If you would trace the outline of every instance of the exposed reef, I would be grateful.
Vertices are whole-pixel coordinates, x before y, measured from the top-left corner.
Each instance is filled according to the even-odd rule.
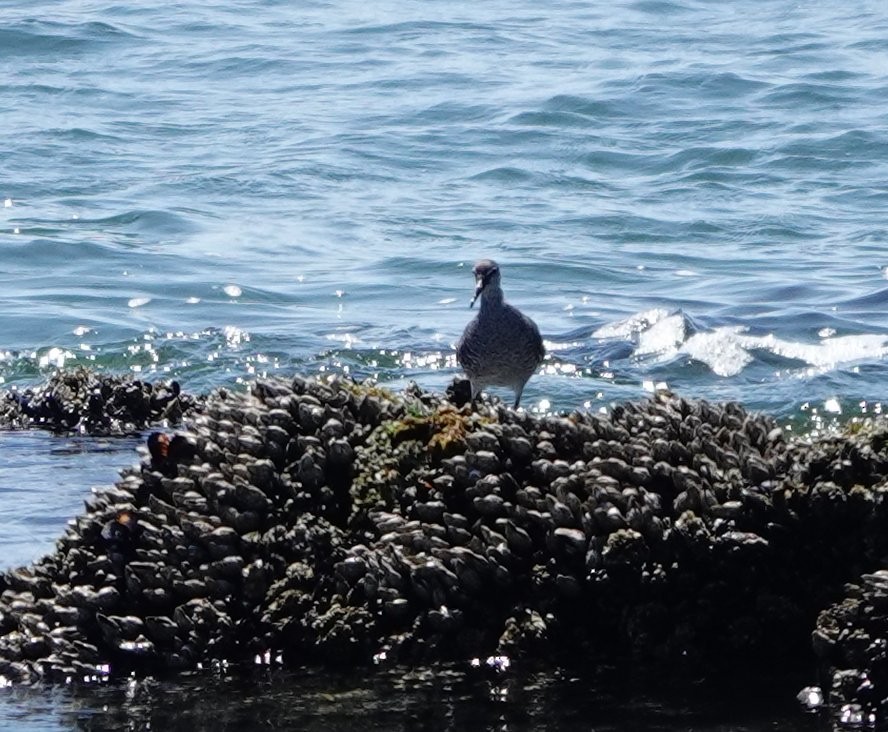
[[[15,388],[6,391],[0,401],[0,429],[24,429],[37,427],[57,432],[74,431],[92,435],[120,435],[138,432],[149,426],[163,421],[176,424],[198,407],[203,399],[182,392],[177,381],[155,384],[122,376],[111,375],[81,368],[56,372],[48,381],[36,387],[19,390]]]
[[[461,386],[442,397],[411,388],[400,394],[339,378],[258,381],[247,394],[222,391],[189,403],[181,436],[154,435],[142,465],[124,471],[117,485],[93,496],[48,557],[0,576],[0,674],[19,681],[91,677],[103,663],[117,672],[189,669],[214,659],[234,661],[279,654],[283,663],[354,663],[379,658],[423,662],[495,654],[600,661],[618,657],[698,664],[762,663],[810,654],[812,629],[818,654],[835,667],[880,668],[881,695],[888,695],[884,640],[888,579],[877,572],[888,553],[888,427],[875,422],[844,436],[813,442],[787,440],[776,422],[731,403],[717,405],[661,393],[644,402],[616,406],[607,414],[579,413],[538,417],[490,403],[459,408]],[[841,604],[843,589],[849,581],[859,582]]]

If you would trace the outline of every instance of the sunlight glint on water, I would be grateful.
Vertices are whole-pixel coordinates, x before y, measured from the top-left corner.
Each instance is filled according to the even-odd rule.
[[[685,396],[740,402],[774,414],[794,433],[818,432],[883,410],[888,356],[888,299],[884,181],[888,178],[888,71],[878,62],[888,51],[888,22],[881,4],[631,2],[602,6],[574,3],[485,2],[273,3],[106,4],[63,0],[45,8],[15,0],[4,7],[0,68],[6,146],[0,154],[0,384],[24,389],[62,365],[133,373],[144,379],[176,378],[188,392],[242,385],[260,375],[338,373],[442,391],[458,372],[452,349],[469,317],[473,260],[493,256],[501,265],[506,296],[539,323],[549,354],[522,397],[529,411],[599,409],[667,387]],[[132,458],[131,446],[57,460],[58,437],[2,435],[3,544],[8,561],[23,561],[44,550],[96,481],[106,483]],[[86,700],[33,696],[0,707],[0,724],[21,729],[134,728],[145,715],[167,724],[155,699],[181,695],[184,725],[194,730],[225,698],[225,679],[204,705],[201,688],[140,686],[130,699],[114,690]],[[601,719],[563,679],[547,689],[565,705],[542,703],[534,719],[565,730],[581,707],[600,729],[618,729],[632,703],[620,698]],[[408,693],[394,718],[384,710],[390,689],[369,701],[383,729],[419,708]],[[316,707],[334,681],[298,680],[318,693],[297,699],[300,709]],[[486,728],[502,730],[502,708],[471,707]],[[685,710],[673,727],[705,729],[708,722]],[[742,716],[732,728],[762,728],[776,717]],[[231,724],[247,723],[256,707],[228,708]],[[331,703],[323,723],[350,729]],[[273,717],[293,699],[285,683],[276,708]]]

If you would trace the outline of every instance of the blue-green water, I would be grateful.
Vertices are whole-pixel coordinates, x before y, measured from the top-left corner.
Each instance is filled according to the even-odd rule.
[[[440,390],[457,371],[451,349],[469,316],[472,261],[487,255],[501,262],[507,296],[540,324],[551,357],[524,392],[528,409],[600,408],[662,382],[688,396],[740,400],[803,428],[882,409],[888,365],[888,19],[882,2],[820,3],[643,0],[610,4],[506,2],[195,2],[126,5],[91,0],[4,3],[0,31],[0,377],[5,385],[31,383],[63,363],[177,379],[194,392],[261,374],[337,370]],[[133,461],[131,444],[110,455],[85,446],[63,473],[50,457],[58,441],[2,438],[0,546],[17,562],[42,552],[94,483],[113,481],[114,468]]]

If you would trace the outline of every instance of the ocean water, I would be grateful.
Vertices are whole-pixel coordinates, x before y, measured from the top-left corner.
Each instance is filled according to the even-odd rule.
[[[733,2],[653,0],[596,4],[567,0],[344,2],[184,2],[173,4],[7,0],[0,29],[0,286],[0,379],[4,387],[34,383],[61,365],[134,372],[151,379],[175,377],[191,392],[239,384],[261,374],[340,372],[442,390],[458,371],[451,348],[468,320],[474,259],[498,259],[508,299],[537,319],[550,355],[524,392],[529,410],[604,408],[663,384],[689,397],[741,400],[802,432],[883,410],[888,361],[888,19],[882,3]],[[6,566],[30,560],[47,549],[93,485],[113,482],[116,469],[136,460],[132,443],[109,444],[42,435],[0,435],[0,560]],[[29,697],[0,705],[0,724],[39,705]],[[42,729],[71,723],[60,711]],[[724,725],[741,710],[726,705]]]

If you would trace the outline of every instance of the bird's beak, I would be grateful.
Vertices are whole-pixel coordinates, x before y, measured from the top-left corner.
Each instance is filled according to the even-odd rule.
[[[470,303],[470,309],[472,308],[478,298],[481,294],[483,290],[485,285],[483,277],[478,277],[476,281],[476,285],[474,295]]]

